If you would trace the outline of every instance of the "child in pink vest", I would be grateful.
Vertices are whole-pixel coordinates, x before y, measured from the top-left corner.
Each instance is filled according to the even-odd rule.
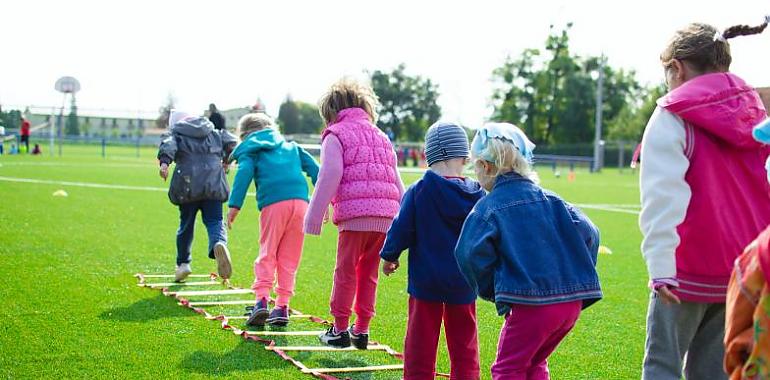
[[[389,138],[373,124],[377,117],[375,110],[378,103],[377,97],[369,86],[347,79],[334,83],[319,103],[320,112],[327,125],[322,135],[320,172],[305,220],[305,233],[319,236],[330,202],[333,207],[333,221],[339,230],[339,236],[333,287],[330,303],[334,324],[326,333],[319,336],[321,343],[337,347],[347,347],[353,344],[359,349],[367,349],[370,322],[375,313],[375,304],[378,273],[379,253],[384,243],[385,235],[399,209],[404,189],[397,169],[395,152]],[[354,301],[357,319],[354,325],[348,325]]]
[[[766,22],[759,27],[735,26],[722,32],[709,25],[694,23],[677,32],[661,56],[669,93],[661,99],[646,128],[642,143],[640,185],[642,207],[639,222],[643,234],[642,251],[648,267],[652,295],[647,316],[647,335],[642,378],[658,380],[679,379],[684,375],[687,379],[725,379],[722,367],[726,291],[734,261],[744,248],[770,221],[770,189],[765,179],[764,163],[770,151],[752,138],[752,127],[764,119],[765,110],[756,91],[737,76],[729,72],[731,60],[728,38],[759,33],[767,26]]]

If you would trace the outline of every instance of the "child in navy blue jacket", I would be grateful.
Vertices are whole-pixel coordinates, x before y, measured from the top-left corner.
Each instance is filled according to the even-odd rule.
[[[475,303],[476,294],[462,276],[453,254],[464,220],[475,204],[485,194],[478,182],[461,176],[469,155],[468,137],[462,127],[448,123],[436,123],[427,130],[425,152],[430,170],[405,192],[399,213],[387,234],[385,243],[380,255],[383,260],[383,274],[390,275],[398,268],[401,252],[409,248],[408,291],[410,295],[408,323],[405,341],[404,379],[434,379],[437,347],[443,319],[451,366],[451,377],[459,379],[479,379],[479,361]]]
[[[478,130],[471,147],[476,173],[481,184],[490,193],[478,202],[465,221],[455,252],[455,256],[463,274],[472,288],[484,299],[495,303],[499,314],[507,317],[500,335],[496,361],[492,368],[492,379],[548,379],[547,358],[573,327],[582,309],[602,298],[596,267],[599,232],[586,216],[555,194],[539,187],[530,166],[534,146],[519,128],[507,123],[490,123]]]

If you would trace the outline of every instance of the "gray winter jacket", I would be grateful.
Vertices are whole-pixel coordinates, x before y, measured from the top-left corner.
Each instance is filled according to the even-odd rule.
[[[223,166],[223,161],[230,153],[237,143],[236,137],[225,130],[214,130],[214,126],[207,118],[199,117],[180,121],[173,125],[168,133],[162,134],[158,155],[159,162],[168,164],[176,162],[168,194],[170,200],[173,204],[178,205],[204,200],[218,200],[224,202],[229,198],[229,188]]]

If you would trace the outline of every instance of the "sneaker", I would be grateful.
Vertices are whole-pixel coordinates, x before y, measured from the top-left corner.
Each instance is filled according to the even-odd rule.
[[[354,331],[354,324],[348,330],[352,343],[356,348],[362,350],[366,350],[368,346],[369,334],[365,333],[355,334]]]
[[[189,263],[182,263],[176,267],[175,278],[174,282],[183,282],[192,272],[191,268]]]
[[[264,325],[268,317],[268,302],[266,298],[261,298],[256,304],[253,308],[249,317],[246,323],[247,325],[256,326],[260,326]]]
[[[281,327],[286,326],[289,322],[289,315],[287,306],[280,307],[275,307],[270,313],[267,319],[267,323],[273,326],[277,326]]]
[[[232,266],[229,252],[225,244],[221,242],[215,244],[213,249],[215,258],[217,263],[217,267],[219,276],[224,280],[229,279],[232,273]]]
[[[347,330],[339,332],[335,332],[334,326],[331,326],[326,333],[319,335],[319,339],[321,343],[327,345],[335,347],[343,348],[351,346],[350,334]]]

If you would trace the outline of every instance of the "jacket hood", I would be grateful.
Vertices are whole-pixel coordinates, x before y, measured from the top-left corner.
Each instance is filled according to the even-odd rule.
[[[214,130],[214,125],[206,117],[196,117],[184,119],[175,123],[172,128],[172,132],[191,137],[198,138],[203,138]]]
[[[231,156],[234,160],[238,160],[239,157],[245,154],[251,154],[256,153],[261,150],[271,150],[277,148],[286,141],[279,132],[271,128],[266,128],[249,134],[244,141],[236,147]]]
[[[766,111],[757,92],[739,77],[731,73],[710,73],[693,78],[658,100],[658,105],[675,114],[695,127],[703,130],[732,146],[744,149],[754,149],[761,145],[752,138],[752,128],[766,117]]]
[[[419,201],[426,202],[431,202],[443,219],[457,221],[462,224],[471,210],[479,200],[485,193],[479,183],[468,178],[447,179],[437,174],[430,170],[427,170],[422,180],[424,187],[422,191],[426,196],[422,197]]]

